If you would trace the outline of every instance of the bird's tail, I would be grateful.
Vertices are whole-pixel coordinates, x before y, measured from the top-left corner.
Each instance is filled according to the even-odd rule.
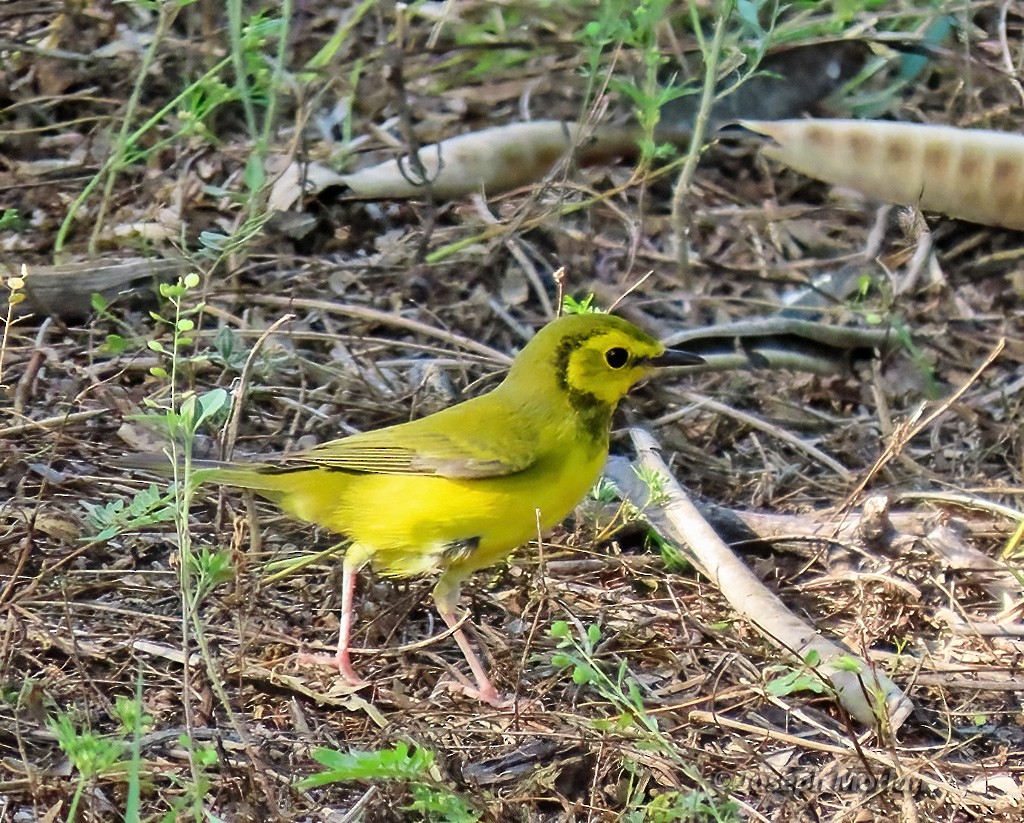
[[[251,490],[273,499],[282,492],[288,489],[290,485],[281,472],[269,464],[256,462],[250,463],[239,463],[204,459],[191,461],[190,466],[195,470],[200,481],[228,485]],[[173,466],[167,455],[152,453],[136,453],[112,459],[111,463],[122,468],[160,474],[172,474]]]

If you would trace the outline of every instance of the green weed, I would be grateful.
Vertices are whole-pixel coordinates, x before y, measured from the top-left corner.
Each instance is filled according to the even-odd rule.
[[[187,659],[193,641],[198,648],[206,668],[210,685],[239,736],[245,736],[238,726],[207,640],[200,606],[217,585],[233,578],[235,573],[229,552],[207,548],[195,549],[189,522],[193,499],[203,474],[193,467],[192,457],[194,440],[199,429],[222,418],[229,406],[229,395],[223,388],[215,388],[200,394],[191,390],[179,391],[178,386],[186,366],[206,356],[189,356],[188,351],[194,342],[195,319],[203,309],[203,302],[193,298],[193,291],[201,284],[198,274],[190,273],[174,284],[163,284],[159,290],[172,309],[166,317],[155,312],[150,315],[169,336],[168,342],[152,338],[147,346],[164,359],[164,363],[149,369],[154,376],[166,381],[169,394],[165,400],[145,399],[150,412],[143,418],[165,435],[169,465],[173,478],[161,516],[169,515],[174,524],[180,557],[179,586],[182,609],[182,647]],[[211,783],[206,773],[216,760],[216,751],[197,744],[187,731],[180,740],[189,753],[191,775],[188,781],[178,781],[186,792],[165,819],[180,819],[187,809],[196,821],[204,817],[202,800]],[[191,703],[187,697],[183,702],[188,731],[194,727]]]
[[[18,231],[26,225],[26,221],[22,219],[17,209],[7,208],[0,211],[0,230],[9,231]]]
[[[20,276],[8,277],[4,285],[7,290],[7,309],[1,319],[3,323],[3,330],[0,334],[0,391],[4,388],[3,379],[4,365],[10,332],[16,321],[14,314],[14,307],[25,300],[25,279],[28,275],[27,267],[22,264]]]
[[[767,684],[766,689],[770,694],[781,697],[802,691],[807,691],[817,694],[823,694],[831,692],[831,687],[825,679],[812,670],[821,663],[820,653],[811,649],[804,658],[804,666],[796,669],[789,666],[779,666],[769,667],[766,673],[770,674],[779,673],[779,676],[772,678]]]
[[[673,542],[664,538],[654,529],[648,529],[645,536],[647,545],[652,546],[660,555],[667,571],[672,572],[679,572],[686,571],[692,568],[691,558]]]
[[[739,804],[732,800],[724,800],[712,797],[702,791],[671,791],[655,795],[649,799],[645,798],[632,809],[627,809],[622,818],[625,823],[739,823],[742,819],[739,813]]]
[[[239,248],[269,217],[262,206],[268,189],[264,169],[276,115],[276,92],[283,84],[288,28],[291,17],[291,0],[283,0],[280,16],[272,17],[260,12],[245,22],[242,17],[242,0],[231,0],[226,4],[231,51],[140,124],[136,123],[145,84],[179,12],[195,0],[169,0],[154,4],[136,0],[137,4],[157,11],[155,26],[121,118],[118,133],[113,136],[111,153],[98,172],[86,184],[70,206],[55,238],[54,249],[57,254],[63,249],[72,226],[87,201],[100,190],[100,199],[88,248],[95,253],[117,178],[127,168],[141,163],[177,142],[193,140],[214,144],[219,140],[210,127],[215,114],[229,104],[240,103],[252,148],[242,178],[246,189],[235,197],[247,210],[235,242],[221,244],[225,252]],[[272,41],[277,49],[271,59],[265,53]],[[233,83],[223,79],[228,69],[233,69]]]
[[[155,484],[150,484],[147,488],[140,491],[126,504],[123,499],[117,499],[103,505],[81,502],[86,511],[86,524],[89,530],[87,540],[106,541],[126,531],[148,528],[152,526],[174,521],[174,503],[176,496],[174,489],[162,490]]]
[[[654,133],[660,118],[660,109],[667,101],[694,91],[693,87],[659,83],[659,71],[666,61],[657,43],[657,30],[675,4],[668,0],[646,0],[632,5],[618,0],[603,0],[597,18],[582,27],[579,39],[585,55],[585,72],[589,81],[588,98],[597,87],[606,56],[625,48],[637,53],[642,65],[642,76],[640,80],[610,77],[607,85],[629,100],[642,130],[640,168],[647,168],[656,158],[667,156],[676,151],[670,145],[657,146]]]
[[[78,776],[66,820],[75,821],[78,808],[85,790],[99,779],[116,777],[129,783],[129,807],[134,807],[136,816],[125,819],[137,821],[141,778],[141,756],[138,743],[140,735],[152,726],[153,719],[143,711],[140,697],[132,699],[119,696],[115,700],[114,713],[119,722],[118,732],[107,735],[99,734],[77,724],[69,714],[63,712],[48,718],[47,725],[55,735],[58,745],[67,757]]]
[[[434,764],[434,753],[424,748],[409,749],[406,743],[398,743],[393,748],[370,751],[351,751],[346,753],[324,748],[313,749],[312,756],[325,770],[298,781],[295,787],[301,791],[330,784],[369,781],[397,782],[407,784],[414,801],[404,810],[418,813],[418,819],[431,821],[435,820],[453,823],[472,823],[482,816],[465,800],[444,787],[440,781],[440,775]]]
[[[589,294],[581,300],[577,300],[571,295],[568,294],[563,296],[562,312],[567,315],[574,315],[597,314],[605,312],[594,304],[595,295]]]
[[[622,660],[610,675],[596,659],[597,648],[602,638],[601,628],[593,623],[580,633],[574,633],[568,621],[556,621],[549,631],[550,636],[558,641],[557,650],[551,657],[551,664],[557,668],[569,671],[572,679],[577,685],[590,687],[617,709],[620,713],[616,726],[621,729],[632,728],[658,748],[671,750],[671,745],[662,733],[654,719],[647,714],[639,685],[630,674],[626,661]]]
[[[175,775],[170,775],[170,780],[180,788],[182,793],[172,802],[171,807],[160,819],[160,823],[177,823],[189,815],[196,821],[217,821],[206,813],[203,802],[214,783],[210,773],[219,761],[219,756],[214,745],[196,743],[189,735],[184,733],[178,736],[178,744],[190,753],[192,772],[189,779],[183,779]]]
[[[551,657],[551,663],[557,668],[570,672],[573,682],[582,687],[590,688],[607,701],[618,711],[618,715],[606,720],[598,719],[590,721],[597,730],[611,736],[625,738],[637,748],[663,757],[697,786],[697,790],[690,793],[675,792],[646,799],[646,790],[636,786],[631,791],[623,819],[633,821],[736,821],[736,804],[729,800],[717,799],[719,795],[707,782],[686,756],[678,751],[670,738],[663,733],[654,717],[647,711],[640,686],[630,673],[625,660],[610,669],[597,660],[598,647],[602,639],[600,627],[594,624],[575,634],[567,621],[555,621],[548,633],[558,641],[557,650]],[[632,775],[639,767],[628,755],[623,755],[622,767]]]

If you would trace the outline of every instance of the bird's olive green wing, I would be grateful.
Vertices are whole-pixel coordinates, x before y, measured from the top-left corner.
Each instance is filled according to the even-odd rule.
[[[523,421],[504,415],[500,422],[484,415],[482,420],[475,415],[451,414],[461,407],[454,408],[418,421],[351,436],[283,457],[281,468],[285,470],[306,467],[361,473],[429,475],[466,479],[496,477],[518,473],[530,467],[538,457],[538,438]]]

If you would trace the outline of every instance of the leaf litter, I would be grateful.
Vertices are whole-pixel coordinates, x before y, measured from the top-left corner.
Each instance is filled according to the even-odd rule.
[[[757,366],[656,379],[633,394],[615,423],[650,422],[672,470],[759,578],[795,613],[896,680],[916,709],[895,735],[872,735],[836,708],[809,661],[794,665],[620,504],[599,495],[549,539],[478,575],[464,598],[503,690],[520,698],[515,710],[495,713],[442,688],[458,671],[459,652],[429,616],[427,582],[368,579],[360,595],[360,666],[375,688],[354,691],[327,672],[297,667],[298,652],[328,647],[337,628],[338,562],[325,559],[264,585],[271,564],[331,547],[336,540],[236,494],[204,488],[189,516],[193,541],[229,552],[235,574],[212,590],[201,607],[233,724],[194,649],[182,649],[177,538],[161,521],[111,535],[94,515],[108,505],[111,520],[151,484],[112,466],[112,459],[153,440],[133,417],[167,390],[153,375],[155,289],[107,292],[86,321],[50,308],[7,321],[0,459],[0,685],[0,808],[11,820],[65,818],[83,765],[62,753],[47,717],[133,745],[114,702],[139,693],[147,720],[137,738],[144,814],[161,815],[199,792],[187,749],[211,785],[198,802],[220,819],[427,818],[445,792],[463,798],[477,817],[503,820],[711,819],[710,814],[777,820],[1018,819],[1024,770],[1020,673],[1021,320],[1017,234],[931,216],[926,224],[764,161],[754,143],[721,138],[704,153],[690,196],[691,288],[677,277],[668,175],[633,175],[630,161],[575,168],[491,201],[352,201],[325,191],[304,199],[302,232],[260,231],[200,288],[205,305],[184,372],[198,390],[243,388],[245,401],[234,438],[236,455],[285,451],[429,413],[489,387],[558,294],[547,273],[565,267],[565,292],[607,305],[632,286],[621,313],[661,336],[778,313],[787,295],[850,263],[860,290],[817,310],[836,325],[888,330],[899,343],[886,356],[817,375]],[[93,242],[109,259],[101,266],[87,249],[98,202],[85,201],[58,262],[50,254],[68,206],[109,153],[109,138],[149,40],[153,18],[96,0],[51,20],[41,6],[0,8],[4,37],[24,45],[0,73],[5,119],[0,189],[21,223],[3,229],[4,248],[50,274],[94,272],[143,248],[177,264],[179,230],[143,236],[123,230],[181,220],[191,249],[202,232],[231,234],[239,212],[229,192],[249,153],[238,107],[217,114],[215,141],[184,135],[117,177]],[[565,33],[586,24],[547,8],[535,29],[508,14],[498,45],[468,50],[442,35],[431,49],[406,48],[397,84],[383,16],[358,16],[318,1],[304,3],[292,33],[297,66],[342,28],[352,35],[312,95],[286,104],[306,124],[327,101],[349,100],[350,127],[381,153],[390,150],[372,128],[413,115],[425,145],[458,132],[522,120],[519,103],[539,117],[575,122],[587,108],[581,51]],[[1021,32],[1017,10],[973,3],[970,56],[938,52],[922,80],[887,100],[891,114],[968,125],[1014,130],[1021,99],[1003,72],[1001,44]],[[329,783],[299,792],[288,787],[318,770],[313,749],[435,753],[419,776]],[[205,61],[201,15],[185,6],[142,91],[147,113],[173,98],[191,60]],[[103,820],[126,806],[129,782],[117,767],[98,770],[78,808],[78,819]],[[493,39],[483,4],[460,4],[458,23]],[[867,81],[877,97],[901,63],[892,55]],[[196,454],[217,456],[219,429],[205,428]],[[406,35],[425,44],[433,24],[413,15]],[[470,64],[490,54],[507,58],[474,79]],[[621,122],[630,105],[612,88],[610,120]],[[283,124],[274,149],[287,153],[298,135]],[[959,84],[963,58],[979,69],[972,87]],[[844,501],[859,528],[839,527]],[[612,451],[630,455],[628,437],[616,435]],[[81,314],[80,283],[66,286]],[[794,441],[836,461],[846,476]],[[178,133],[172,118],[152,138]],[[1006,348],[975,376],[1002,340]]]

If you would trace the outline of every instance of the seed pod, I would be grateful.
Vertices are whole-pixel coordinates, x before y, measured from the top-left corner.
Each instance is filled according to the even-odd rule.
[[[1024,136],[1003,132],[919,124],[848,120],[787,120],[783,121],[744,121],[743,126],[776,141],[765,148],[765,153],[807,175],[837,185],[850,187],[878,200],[920,208],[979,223],[1024,230]]]

